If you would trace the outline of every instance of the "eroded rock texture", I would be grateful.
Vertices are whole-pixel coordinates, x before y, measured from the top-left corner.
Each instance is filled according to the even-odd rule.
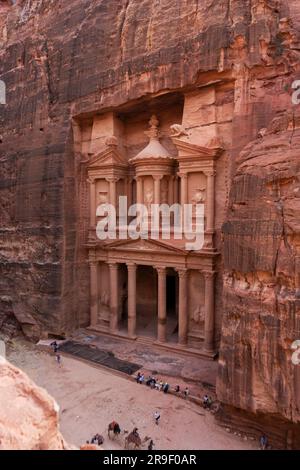
[[[291,83],[299,77],[300,42],[300,8],[297,0],[184,0],[176,2],[169,0],[98,0],[65,2],[61,0],[20,0],[14,6],[8,1],[0,1],[0,77],[7,83],[7,107],[1,108],[0,181],[1,244],[0,257],[0,317],[4,323],[16,318],[27,334],[37,338],[45,331],[61,335],[89,322],[89,280],[83,238],[84,229],[79,214],[79,186],[84,177],[80,164],[81,155],[74,151],[73,118],[82,118],[169,90],[178,91],[215,83],[226,84],[216,103],[224,120],[218,137],[224,142],[228,156],[226,166],[230,197],[225,202],[229,215],[223,221],[223,250],[220,259],[224,272],[224,294],[219,290],[217,302],[224,301],[218,392],[220,400],[228,406],[279,417],[295,424],[299,419],[299,370],[291,364],[290,341],[300,338],[299,319],[299,124],[297,107],[291,103]],[[203,108],[203,121],[198,124],[206,126],[207,112]]]
[[[21,371],[0,357],[0,400],[1,404],[0,409],[0,449],[5,450],[67,450],[71,448],[64,440],[59,431],[58,418],[58,406],[54,400],[42,389],[38,387]],[[8,405],[13,403],[13,407]]]

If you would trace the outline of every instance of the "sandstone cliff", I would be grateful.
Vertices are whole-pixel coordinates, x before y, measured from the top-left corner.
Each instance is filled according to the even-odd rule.
[[[298,0],[189,0],[156,2],[152,0],[100,0],[64,2],[60,0],[20,0],[15,7],[0,1],[0,78],[8,84],[8,106],[0,111],[1,138],[0,151],[1,180],[0,185],[1,238],[0,261],[0,316],[3,322],[18,321],[29,336],[39,337],[42,331],[63,334],[89,322],[89,284],[79,217],[78,181],[80,177],[79,156],[74,154],[72,122],[73,116],[85,116],[168,90],[178,90],[231,78],[234,83],[233,93],[225,97],[233,102],[232,126],[223,137],[233,142],[228,151],[228,173],[231,189],[223,228],[224,246],[221,258],[224,274],[223,321],[218,389],[219,398],[226,406],[275,417],[295,423],[299,422],[299,370],[291,364],[290,342],[300,337],[299,312],[299,113],[291,101],[292,81],[300,78],[299,55],[300,8]],[[283,434],[290,432],[287,424]],[[276,441],[285,441],[280,435]]]
[[[66,450],[72,448],[67,445],[59,431],[58,418],[58,406],[52,398],[48,395],[46,391],[38,387],[22,372],[10,364],[0,357],[0,450]]]

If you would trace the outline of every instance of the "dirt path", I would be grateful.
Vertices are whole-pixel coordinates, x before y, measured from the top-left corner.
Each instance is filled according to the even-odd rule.
[[[124,445],[124,435],[117,441],[108,440],[106,431],[108,423],[114,420],[118,421],[122,429],[131,430],[137,425],[141,437],[149,436],[154,440],[156,450],[163,449],[177,450],[184,449],[190,450],[201,449],[252,449],[256,447],[254,442],[244,440],[227,432],[214,423],[214,417],[209,413],[195,405],[173,396],[152,390],[147,387],[117,376],[71,358],[63,357],[61,369],[56,363],[54,357],[36,349],[30,344],[23,342],[17,342],[8,352],[8,359],[23,370],[40,386],[44,387],[57,401],[60,406],[61,420],[61,430],[67,441],[79,446],[92,437],[97,432],[105,437],[104,449],[121,449]],[[158,426],[154,423],[153,414],[157,409],[161,415],[161,421]]]

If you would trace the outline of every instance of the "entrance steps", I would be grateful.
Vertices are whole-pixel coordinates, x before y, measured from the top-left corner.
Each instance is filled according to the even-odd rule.
[[[88,334],[92,333],[114,338],[118,339],[121,341],[130,342],[135,341],[136,344],[154,349],[167,351],[171,351],[180,355],[196,357],[203,359],[212,361],[216,359],[218,353],[207,353],[201,349],[197,349],[189,347],[183,347],[174,342],[162,343],[158,341],[153,337],[142,336],[138,336],[131,338],[127,336],[125,330],[124,332],[112,333],[107,330],[102,329],[93,327],[88,327],[84,329]]]
[[[155,338],[148,337],[144,336],[140,336],[136,338],[136,343],[139,344],[147,346],[153,346],[153,344],[155,340]]]

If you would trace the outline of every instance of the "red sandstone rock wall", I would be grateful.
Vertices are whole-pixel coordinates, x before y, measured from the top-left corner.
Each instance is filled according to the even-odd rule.
[[[243,136],[253,129],[253,139],[235,156],[235,169],[232,180],[227,219],[223,227],[224,242],[223,253],[224,270],[223,277],[223,322],[218,384],[218,395],[221,401],[226,404],[226,412],[234,407],[256,413],[255,419],[261,423],[260,430],[271,429],[272,440],[279,446],[299,446],[299,427],[289,427],[281,418],[297,424],[300,420],[300,367],[293,365],[291,345],[293,341],[300,338],[299,255],[300,251],[300,107],[292,104],[291,96],[291,82],[299,78],[300,54],[299,6],[294,2],[289,2],[290,9],[285,18],[278,17],[275,29],[260,35],[261,61],[255,67],[245,70],[240,103],[240,119],[235,129]],[[239,418],[240,422],[247,421],[250,417],[249,413]]]
[[[80,172],[73,145],[72,116],[86,115],[135,100],[147,94],[154,94],[167,89],[178,89],[195,83],[200,73],[216,74],[218,70],[230,69],[232,62],[230,45],[236,28],[246,33],[250,16],[250,2],[236,1],[232,9],[228,3],[207,1],[163,1],[109,0],[64,2],[60,0],[42,1],[23,0],[11,7],[1,36],[0,77],[6,81],[8,93],[6,109],[1,108],[1,142],[0,146],[1,180],[1,243],[0,311],[5,320],[15,315],[26,331],[37,337],[43,329],[53,333],[63,333],[89,321],[89,286],[86,254],[82,249],[78,199]],[[1,12],[5,8],[1,1]]]
[[[78,193],[79,159],[73,150],[72,117],[89,115],[164,90],[175,90],[220,79],[224,73],[230,74],[235,82],[234,90],[233,143],[228,164],[232,187],[228,205],[228,216],[224,223],[224,247],[222,259],[224,270],[224,311],[218,392],[223,403],[249,410],[280,414],[296,422],[299,418],[299,373],[290,363],[290,342],[299,335],[299,307],[297,294],[299,287],[299,211],[298,200],[299,151],[297,109],[291,105],[291,83],[299,77],[299,48],[300,8],[297,0],[204,0],[159,1],[147,0],[36,1],[24,0],[11,9],[3,28],[4,2],[0,2],[0,78],[5,79],[8,87],[8,107],[0,110],[1,127],[0,162],[1,169],[0,192],[1,232],[0,270],[0,314],[4,319],[14,314],[26,330],[38,336],[40,328],[57,333],[66,332],[89,320],[88,275],[84,251],[81,247]]]
[[[38,387],[21,371],[0,357],[0,450],[67,450],[71,448],[64,440],[59,431],[58,418],[58,406],[54,400],[42,389]]]

